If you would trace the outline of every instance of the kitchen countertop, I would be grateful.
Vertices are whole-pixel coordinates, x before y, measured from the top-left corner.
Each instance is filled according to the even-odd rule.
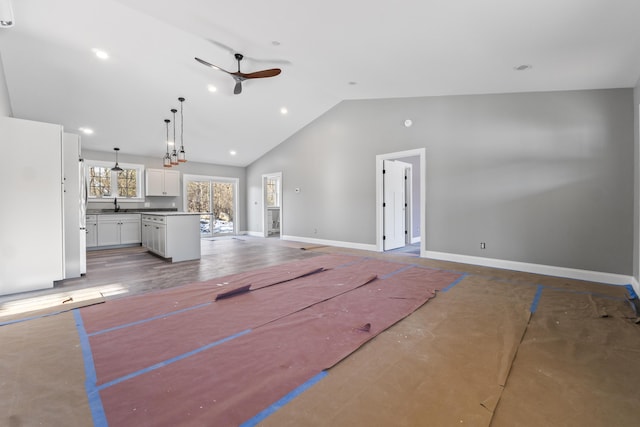
[[[147,211],[143,212],[139,212],[146,215],[163,216],[178,216],[197,215],[201,215],[200,213],[180,212],[166,212],[150,211]]]
[[[116,214],[143,214],[141,213],[150,214],[177,213],[179,213],[176,208],[144,208],[122,209],[116,212],[113,208],[109,209],[89,209],[86,211],[86,215],[93,215]]]

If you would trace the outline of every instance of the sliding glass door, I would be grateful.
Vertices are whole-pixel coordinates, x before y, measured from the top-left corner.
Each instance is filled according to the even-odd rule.
[[[236,224],[235,217],[236,211],[238,179],[202,176],[184,175],[185,211],[189,212],[200,213],[200,229],[202,237],[211,237],[217,235],[231,235],[236,234]]]

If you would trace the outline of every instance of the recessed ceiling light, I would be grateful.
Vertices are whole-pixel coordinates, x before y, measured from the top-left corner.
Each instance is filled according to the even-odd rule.
[[[347,85],[357,85],[357,82],[353,81],[351,81],[347,83],[349,84]]]
[[[94,132],[92,129],[83,127],[80,127],[79,130],[84,133],[84,134],[89,135],[93,134]]]
[[[522,64],[517,66],[516,67],[515,65],[514,70],[519,71],[523,71],[528,70],[532,68],[532,65],[528,64]]]
[[[234,156],[238,153],[234,150],[230,150],[229,153],[230,155]]]
[[[105,60],[109,58],[109,57],[108,53],[102,50],[95,48],[92,49],[97,58]]]
[[[279,46],[281,43],[278,41],[273,41],[271,42],[273,46]]]
[[[281,114],[284,115],[288,114],[288,112],[287,108],[283,107],[280,110]]]
[[[208,85],[207,87],[209,92],[217,92],[217,88],[216,87],[212,85]]]

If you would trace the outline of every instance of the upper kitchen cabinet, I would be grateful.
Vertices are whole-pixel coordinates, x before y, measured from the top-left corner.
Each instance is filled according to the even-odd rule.
[[[181,187],[180,182],[180,171],[157,169],[146,169],[146,196],[171,196],[175,197],[180,196],[180,191]]]

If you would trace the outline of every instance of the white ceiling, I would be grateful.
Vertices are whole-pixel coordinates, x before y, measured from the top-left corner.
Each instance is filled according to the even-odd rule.
[[[179,108],[178,96],[185,96],[185,145],[190,161],[246,166],[344,99],[358,99],[627,87],[634,87],[640,74],[640,1],[636,0],[338,0],[315,1],[277,0],[220,1],[216,0],[13,0],[15,27],[0,30],[0,53],[3,63],[14,117],[64,124],[65,131],[76,132],[80,126],[95,129],[95,135],[83,136],[83,147],[106,152],[119,145],[123,153],[162,157],[165,149],[164,118],[171,118],[170,108]],[[195,56],[234,72],[236,65],[231,50],[247,55],[241,69],[245,72],[277,67],[283,68],[280,77],[246,81],[242,95],[233,95],[233,78],[196,62]],[[98,60],[91,51],[97,47],[111,54],[107,61]],[[530,64],[534,67],[521,73],[513,70],[519,64]],[[213,94],[206,89],[213,84],[218,90]],[[282,106],[290,111],[286,116],[279,113]]]

